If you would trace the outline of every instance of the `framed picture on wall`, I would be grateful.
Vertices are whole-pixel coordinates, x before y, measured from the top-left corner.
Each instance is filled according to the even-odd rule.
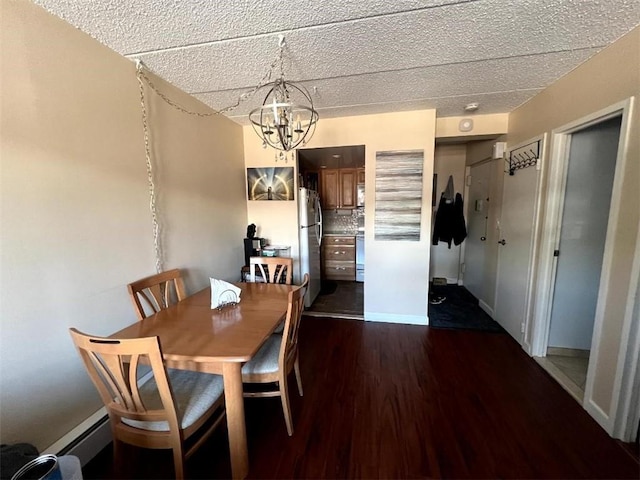
[[[294,200],[294,167],[265,167],[263,168],[247,168],[247,190],[248,200],[252,200],[259,201],[264,200],[268,201],[283,200]]]

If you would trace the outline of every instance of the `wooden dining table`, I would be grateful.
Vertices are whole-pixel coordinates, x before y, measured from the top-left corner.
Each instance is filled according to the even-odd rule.
[[[223,375],[226,410],[232,474],[233,478],[245,478],[249,469],[241,369],[243,364],[251,359],[284,318],[287,310],[289,292],[299,287],[292,285],[257,283],[234,283],[242,290],[239,304],[226,306],[219,310],[211,308],[211,289],[207,288],[155,314],[133,324],[113,334],[111,338],[132,338],[159,336],[166,367],[218,374]]]

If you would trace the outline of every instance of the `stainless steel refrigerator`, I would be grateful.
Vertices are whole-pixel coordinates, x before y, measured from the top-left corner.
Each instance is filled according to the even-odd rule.
[[[318,192],[304,188],[300,188],[298,196],[299,206],[299,212],[300,260],[301,280],[307,272],[310,278],[308,290],[305,300],[305,306],[309,308],[321,290],[321,271],[320,252],[322,236],[322,212]]]

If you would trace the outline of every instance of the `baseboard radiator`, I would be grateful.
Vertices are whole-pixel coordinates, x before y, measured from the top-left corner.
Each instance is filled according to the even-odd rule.
[[[102,408],[52,445],[43,451],[42,454],[53,454],[58,456],[67,455],[72,455],[78,457],[82,466],[84,466],[109,444],[112,440],[111,430],[108,416],[105,409]]]

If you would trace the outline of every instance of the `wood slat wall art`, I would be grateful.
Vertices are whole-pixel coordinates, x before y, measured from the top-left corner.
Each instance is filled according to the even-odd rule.
[[[375,211],[375,228],[374,232],[376,240],[404,241],[420,241],[424,150],[414,150],[412,151],[398,151],[376,152]]]

